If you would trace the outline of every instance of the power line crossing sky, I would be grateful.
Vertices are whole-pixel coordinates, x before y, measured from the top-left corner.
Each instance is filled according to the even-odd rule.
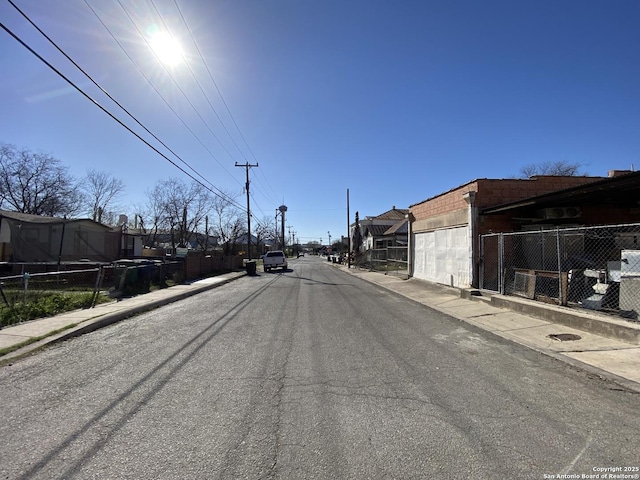
[[[174,151],[213,188],[232,195],[243,205],[244,173],[233,164],[260,163],[251,170],[251,201],[256,221],[273,217],[279,204],[287,204],[287,222],[302,242],[346,235],[346,188],[350,190],[351,214],[377,215],[395,206],[401,209],[476,178],[502,178],[517,175],[524,164],[559,161],[581,164],[589,175],[606,175],[608,170],[636,168],[640,146],[638,132],[640,63],[638,59],[640,3],[634,0],[457,1],[279,0],[262,1],[108,0],[11,0],[52,40],[163,143],[157,141],[113,103],[21,16],[8,0],[0,1],[0,22],[165,155],[175,160]],[[145,201],[145,192],[160,180],[185,175],[85,99],[3,30],[0,39],[3,74],[0,78],[0,142],[51,153],[80,178],[90,167],[107,171],[126,182],[123,210]],[[153,54],[151,41],[161,31],[179,42],[185,61],[167,64]]]

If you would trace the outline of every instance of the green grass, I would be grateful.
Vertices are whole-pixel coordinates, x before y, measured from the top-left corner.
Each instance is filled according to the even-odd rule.
[[[45,286],[46,290],[32,290],[28,292],[25,303],[24,298],[24,291],[20,288],[2,288],[8,305],[0,300],[0,328],[35,319],[50,317],[73,310],[90,308],[93,296],[92,291],[85,289],[80,291],[81,287],[67,286],[60,286],[52,283]],[[183,283],[184,279],[180,272],[165,280],[160,284],[153,282],[137,282],[126,286],[121,295],[125,296],[134,296],[169,287]],[[96,301],[97,304],[113,301],[108,295],[99,294]],[[231,271],[225,270],[212,273],[206,276],[218,276]],[[57,290],[64,287],[64,291]]]
[[[21,294],[4,291],[9,304],[0,306],[0,327],[4,327],[18,323],[39,318],[44,318],[53,316],[73,310],[88,308],[90,307],[93,299],[93,292],[53,292],[33,293],[28,295],[25,303]],[[103,295],[99,295],[96,303],[103,303],[111,300]]]

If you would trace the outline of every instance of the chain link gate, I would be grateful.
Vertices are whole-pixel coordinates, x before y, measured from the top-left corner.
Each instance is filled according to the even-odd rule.
[[[566,306],[578,306],[588,309],[609,312],[631,319],[637,319],[640,312],[640,224],[570,228],[480,235],[480,289]]]

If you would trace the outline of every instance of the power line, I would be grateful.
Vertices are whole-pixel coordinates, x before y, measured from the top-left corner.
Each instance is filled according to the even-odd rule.
[[[253,152],[234,117],[207,63],[196,39],[188,23],[185,18],[177,0],[173,0],[179,14],[188,32],[191,39],[212,83],[214,86],[226,110],[241,138],[244,144],[254,160],[258,162]],[[265,175],[260,171],[271,192],[275,193],[273,189],[270,185]],[[225,129],[231,138],[231,135],[225,127]],[[240,150],[234,140],[234,145]],[[265,195],[269,196],[265,190]]]
[[[245,209],[233,199],[216,187],[150,130],[98,83],[61,48],[18,7],[10,0],[8,0],[11,5],[45,38],[71,63],[103,93],[134,121],[196,175],[211,186],[211,188],[203,183],[178,165],[123,122],[96,100],[69,79],[22,40],[5,25],[1,23],[2,28],[24,47],[95,105],[133,135],[158,154],[194,181],[216,196],[243,210]],[[85,0],[85,3],[127,56],[134,65],[156,92],[179,119],[200,142],[206,149],[206,147],[195,133],[191,130],[148,79],[115,37],[90,4]],[[189,102],[201,119],[204,121],[200,115],[181,89],[181,92]],[[121,5],[121,6],[135,27],[135,23]],[[262,225],[261,221],[256,218],[257,224]],[[136,26],[139,34],[144,38],[144,36]],[[250,218],[251,214],[247,207],[247,212]],[[211,132],[219,142],[221,141]],[[207,149],[214,159],[213,154]],[[175,79],[171,77],[175,84]]]
[[[84,2],[98,20],[103,26],[118,46],[133,65],[138,72],[161,99],[174,115],[208,153],[230,177],[237,181],[233,176],[216,157],[200,138],[175,110],[144,72],[126,50],[110,29],[100,17],[93,7],[86,0]]]
[[[217,85],[191,31],[189,26],[178,5],[176,6],[185,26],[187,29],[197,50],[201,60],[222,100],[241,137],[244,141],[250,153],[253,154],[237,124],[220,90]],[[232,159],[234,157],[225,146],[217,135],[213,132],[208,124],[180,86],[178,84],[173,75],[163,66],[164,70],[190,105],[207,128]],[[210,107],[218,119],[220,123],[233,143],[242,155],[242,152],[229,131],[226,127],[222,119],[214,107],[188,62],[185,62],[190,73]],[[130,21],[135,26],[136,30],[145,43],[150,47],[149,43],[144,35],[120,0],[116,0]],[[152,0],[152,4],[165,29],[171,33],[160,12]],[[121,49],[126,52],[120,43],[117,42]],[[157,89],[154,88],[155,91],[164,99]],[[127,55],[135,66],[135,63],[127,53]],[[151,83],[144,74],[143,75],[149,83]],[[248,211],[249,219],[252,215]],[[95,10],[91,9],[94,13],[97,17]],[[219,164],[221,163],[214,158]],[[88,0],[84,0],[86,4]],[[260,221],[256,220],[260,225]],[[111,34],[114,39],[116,38]]]
[[[189,26],[178,5],[176,5],[184,24],[190,35],[202,62],[210,77],[230,117],[234,123],[241,137],[244,141],[250,153],[253,154],[237,124],[221,92],[216,83],[191,31]],[[209,106],[216,116],[229,137],[240,153],[243,153],[229,131],[207,95],[188,62],[185,62],[190,73],[206,100]],[[229,155],[232,159],[234,157],[225,146],[217,135],[213,132],[208,124],[188,97],[170,72],[163,66],[165,73],[167,73],[173,82],[207,128]],[[122,4],[120,0],[117,0],[122,9],[136,29],[141,38],[150,46],[148,41],[131,16]],[[152,4],[165,29],[171,33],[161,14],[153,1]]]
[[[224,200],[229,201],[235,204],[235,201],[227,197],[221,195],[203,183],[161,152],[140,135],[123,122],[93,98],[57,69],[21,39],[10,29],[0,22],[0,27],[4,30],[37,58],[52,70],[82,95],[106,114],[142,142],[194,181],[199,184],[207,190]],[[236,204],[240,209],[244,208]]]
[[[52,45],[99,89],[133,120],[156,140],[177,158],[186,166],[203,180],[210,183],[207,179],[198,172],[160,139],[144,125],[119,102],[107,91],[99,84],[62,49],[37,25],[11,0],[7,1]],[[218,188],[210,184],[213,188],[217,189]]]
[[[248,150],[255,160],[255,155],[254,155],[239,127],[222,93],[217,84],[193,34],[179,6],[174,0],[174,3],[197,51],[201,61],[205,68],[220,98],[236,128]],[[215,115],[225,131],[241,155],[243,153],[226,126],[223,120],[216,110],[190,65],[189,62],[185,62],[189,71],[191,76],[198,86],[207,103]],[[172,74],[163,66],[165,71],[182,94],[208,129],[229,155],[232,159],[234,157],[224,145],[219,137],[213,132],[208,124],[182,89],[180,88]],[[122,4],[120,0],[117,0],[121,7],[144,41],[149,45],[149,43],[131,16]],[[153,1],[152,2],[153,8],[167,32],[171,32],[162,15]],[[269,194],[263,189],[263,194],[269,198]],[[261,182],[258,180],[259,185],[264,188]]]
[[[243,155],[242,152],[224,123],[222,119],[214,107],[205,91],[193,71],[189,63],[189,62],[184,61],[193,79],[198,86],[207,103],[218,119],[223,128],[237,149],[240,154]],[[164,19],[158,9],[153,0],[150,1],[164,27],[171,35],[171,32]],[[188,26],[184,20],[184,17],[182,17],[183,21],[187,27],[187,30],[189,30]]]
[[[191,30],[176,0],[173,1],[179,14],[189,34],[206,70],[228,113],[239,134],[252,157],[257,162],[257,160],[240,129],[235,119],[230,110],[226,101],[215,80],[207,63]]]
[[[228,155],[230,158],[235,160],[235,158],[211,128],[207,121],[203,117],[178,83],[173,76],[162,63],[160,59],[158,59],[162,66],[165,72],[182,95],[192,108],[193,110],[203,123],[207,129],[218,142]],[[151,46],[145,36],[126,9],[122,4],[121,0],[116,0],[129,19],[140,36],[147,45],[152,50]],[[222,164],[220,164],[223,168]]]

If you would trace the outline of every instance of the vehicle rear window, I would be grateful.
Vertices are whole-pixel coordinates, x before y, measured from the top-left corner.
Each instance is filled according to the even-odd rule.
[[[284,256],[283,252],[268,252],[267,255],[267,257]]]

